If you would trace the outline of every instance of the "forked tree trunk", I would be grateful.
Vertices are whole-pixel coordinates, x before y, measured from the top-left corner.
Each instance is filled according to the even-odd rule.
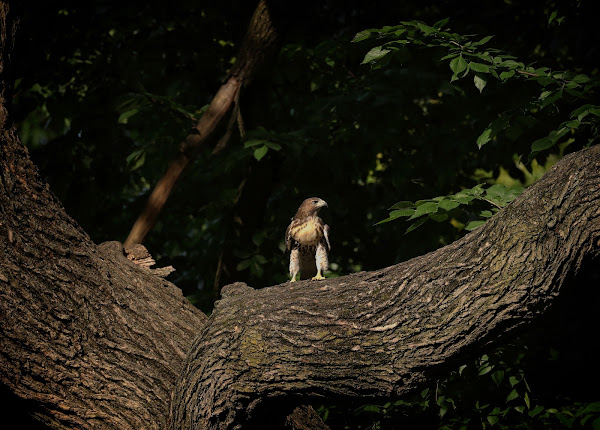
[[[176,287],[124,258],[121,244],[113,242],[97,246],[67,214],[40,177],[10,123],[5,106],[10,92],[5,80],[14,29],[6,3],[0,1],[1,43],[0,118],[0,382],[13,393],[36,404],[38,417],[55,428],[165,429],[170,428],[228,429],[260,424],[267,406],[278,406],[267,414],[273,424],[284,423],[283,416],[308,398],[338,396],[367,399],[403,394],[423,382],[452,359],[491,342],[542,313],[561,290],[564,279],[588,256],[598,255],[600,234],[600,145],[562,158],[541,180],[481,228],[445,248],[401,264],[373,272],[360,273],[331,280],[280,285],[256,291],[242,283],[226,287],[210,319],[191,306]],[[291,428],[310,428],[315,415],[299,407],[287,422]]]
[[[565,278],[579,266],[585,256],[598,255],[600,234],[600,145],[565,157],[537,183],[483,226],[452,244],[429,254],[375,272],[364,272],[320,282],[305,282],[271,287],[256,291],[241,283],[225,287],[205,330],[195,340],[176,389],[170,427],[175,429],[238,429],[250,421],[256,425],[267,416],[287,413],[298,402],[311,398],[381,398],[401,395],[413,389],[450,361],[483,344],[490,344],[544,312],[559,292]]]

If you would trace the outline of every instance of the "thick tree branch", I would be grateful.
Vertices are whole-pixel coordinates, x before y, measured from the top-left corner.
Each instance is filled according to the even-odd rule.
[[[36,415],[55,428],[116,428],[121,429],[164,428],[173,386],[194,335],[204,324],[206,317],[190,305],[178,288],[144,268],[135,265],[124,256],[122,246],[116,242],[97,246],[66,213],[42,181],[28,158],[27,150],[18,142],[14,128],[3,130],[0,139],[0,311],[0,381],[14,393],[39,405]]]
[[[221,123],[233,105],[239,103],[239,94],[243,85],[249,83],[265,63],[276,51],[278,35],[268,4],[267,0],[260,0],[252,18],[237,59],[227,80],[220,88],[210,104],[208,109],[195,126],[193,133],[189,134],[181,146],[181,151],[169,167],[152,192],[144,209],[134,224],[125,242],[126,246],[142,243],[145,237],[155,224],[174,186],[199,149],[209,138],[213,137],[217,128]],[[224,138],[219,141],[213,152],[217,153],[224,148],[231,134],[231,125],[226,132]],[[237,111],[233,113],[236,120],[241,117]]]
[[[310,398],[343,396],[367,398],[397,396],[413,389],[449,362],[483,344],[489,344],[542,313],[559,292],[565,278],[578,268],[584,256],[598,255],[600,234],[600,145],[565,157],[536,184],[482,227],[450,245],[404,263],[374,272],[364,272],[321,282],[305,282],[281,285],[255,291],[242,283],[223,288],[223,299],[218,302],[206,328],[196,339],[179,380],[171,412],[171,428],[195,428],[218,429],[240,428],[261,415],[261,405],[277,402],[277,410],[287,413],[295,403]]]

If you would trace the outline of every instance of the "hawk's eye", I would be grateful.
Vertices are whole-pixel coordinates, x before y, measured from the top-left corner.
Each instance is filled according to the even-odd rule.
[[[313,204],[317,204],[318,202],[318,200],[313,200]]]

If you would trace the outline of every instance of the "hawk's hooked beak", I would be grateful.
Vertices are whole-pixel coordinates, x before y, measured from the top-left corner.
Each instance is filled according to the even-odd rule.
[[[325,200],[319,199],[319,201],[317,205],[318,208],[327,207],[328,207],[328,206],[327,202],[323,201]]]

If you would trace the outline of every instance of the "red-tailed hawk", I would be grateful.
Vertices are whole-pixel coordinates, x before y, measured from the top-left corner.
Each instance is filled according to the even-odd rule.
[[[328,267],[328,253],[330,249],[329,236],[329,226],[323,223],[317,212],[323,207],[327,207],[327,203],[319,198],[313,197],[305,200],[300,206],[286,231],[286,246],[290,253],[290,262],[289,269],[292,282],[296,281],[296,276],[300,271],[300,280],[307,279],[319,280],[324,279],[323,273]]]

